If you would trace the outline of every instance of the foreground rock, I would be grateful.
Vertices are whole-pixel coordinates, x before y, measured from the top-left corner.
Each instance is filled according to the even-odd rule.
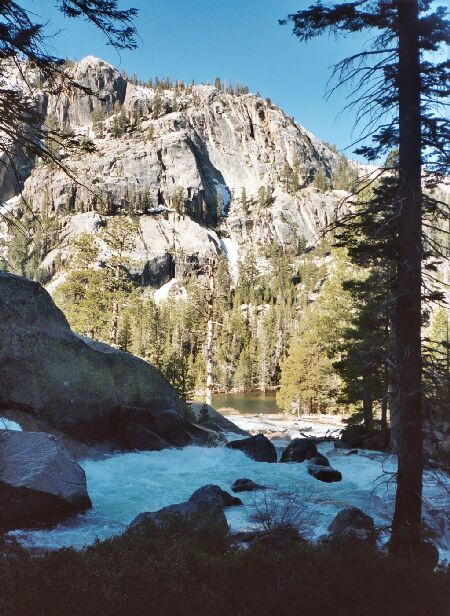
[[[0,530],[35,526],[44,523],[53,523],[92,506],[87,491],[85,473],[54,436],[39,432],[25,432],[0,430]]]
[[[284,450],[281,457],[280,462],[297,462],[301,463],[317,456],[318,454],[317,448],[315,443],[312,439],[304,438],[294,438],[291,442]]]
[[[159,449],[171,445],[183,445],[193,441],[210,445],[211,433],[194,425],[179,412],[180,404],[174,390],[158,370],[146,362],[130,355],[72,332],[66,319],[40,284],[0,271],[0,366],[0,407],[21,409],[43,422],[88,443],[110,441],[129,449]]]
[[[186,521],[190,523],[194,532],[206,530],[228,532],[229,528],[224,512],[224,507],[242,504],[239,500],[215,485],[207,485],[195,491],[187,501],[181,503],[170,505],[154,512],[145,512],[138,515],[130,524],[130,528],[140,532],[152,527],[164,528],[178,520]]]
[[[330,466],[327,458],[320,454],[317,457],[311,458],[308,462],[307,469],[308,473],[316,479],[323,482],[330,483],[334,482],[338,482],[342,480],[342,476],[340,472]]]
[[[355,507],[348,507],[343,509],[338,513],[330,524],[328,530],[331,537],[339,537],[341,536],[350,537],[359,541],[364,541],[374,545],[376,543],[377,533],[373,519],[360,509]]]
[[[232,491],[237,493],[241,492],[245,492],[261,490],[265,489],[265,486],[258,484],[254,482],[250,479],[242,478],[237,480],[232,484],[231,489]]]
[[[277,455],[275,447],[267,437],[259,433],[258,435],[243,439],[233,441],[227,444],[226,446],[231,449],[240,450],[255,461],[272,463],[277,462]]]

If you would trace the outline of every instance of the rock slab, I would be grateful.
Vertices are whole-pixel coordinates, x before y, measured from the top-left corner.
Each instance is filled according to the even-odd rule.
[[[54,436],[40,432],[25,432],[0,430],[0,528],[5,529],[31,527],[42,524],[52,523],[89,508],[91,503],[87,490],[85,474],[83,470]]]
[[[112,440],[129,449],[140,448],[157,449],[170,445],[184,445],[197,437],[202,438],[204,431],[197,428],[178,413],[179,403],[175,391],[158,370],[143,360],[72,332],[64,315],[55,305],[47,291],[38,283],[4,272],[0,273],[0,407],[19,409],[63,432],[90,443]]]

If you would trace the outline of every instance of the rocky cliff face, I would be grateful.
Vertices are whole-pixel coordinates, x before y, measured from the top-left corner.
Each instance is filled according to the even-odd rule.
[[[58,217],[60,224],[42,266],[53,277],[69,254],[70,238],[81,229],[96,233],[112,214],[130,211],[139,215],[135,260],[139,261],[144,282],[157,287],[174,276],[173,253],[179,251],[192,263],[201,264],[203,259],[224,249],[223,238],[236,257],[242,256],[248,247],[275,242],[289,248],[301,239],[313,244],[319,231],[333,216],[343,195],[337,191],[322,192],[312,187],[312,179],[317,172],[331,178],[338,165],[337,155],[277,107],[253,94],[230,94],[207,85],[144,87],[130,83],[108,64],[96,58],[87,57],[72,68],[75,78],[84,86],[91,88],[98,96],[78,94],[51,96],[40,90],[35,93],[44,112],[63,128],[80,135],[80,149],[64,160],[77,182],[62,171],[42,164],[34,167],[24,183],[23,196],[34,211]],[[11,186],[6,182],[3,199],[11,197]],[[294,191],[288,186],[293,177],[296,187]]]

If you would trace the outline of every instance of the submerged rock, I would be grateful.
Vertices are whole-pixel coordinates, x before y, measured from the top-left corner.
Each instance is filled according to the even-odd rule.
[[[241,451],[254,460],[261,462],[267,462],[272,463],[277,462],[277,455],[275,447],[267,437],[261,434],[244,439],[236,440],[226,444],[226,446],[231,449],[236,449]]]
[[[328,530],[331,537],[343,536],[375,544],[377,536],[375,525],[372,517],[369,516],[360,509],[355,507],[346,507],[340,511],[329,525]]]
[[[297,462],[301,463],[312,458],[317,456],[318,454],[317,448],[315,443],[312,439],[304,438],[294,438],[291,442],[284,450],[281,457],[280,462]]]
[[[218,486],[211,484],[196,490],[186,502],[170,505],[154,512],[145,512],[138,515],[131,523],[129,528],[141,532],[152,527],[163,528],[180,519],[191,523],[194,532],[209,530],[228,532],[229,528],[224,512],[224,507],[242,504],[239,499],[233,497]]]
[[[307,470],[309,474],[320,481],[328,483],[337,482],[342,480],[342,476],[340,472],[330,466],[328,460],[325,456],[318,454],[317,456],[312,458],[308,461]]]
[[[191,496],[189,500],[192,501],[215,502],[224,508],[232,506],[241,506],[242,502],[239,498],[235,497],[223,490],[218,485],[208,484],[196,490]]]
[[[265,486],[258,484],[254,482],[250,479],[242,478],[237,480],[232,484],[231,489],[232,491],[237,493],[240,492],[244,492],[261,490],[265,489]]]
[[[28,527],[56,522],[73,514],[91,507],[91,502],[87,491],[85,474],[83,470],[54,436],[40,432],[25,432],[0,430],[0,528],[7,529]]]

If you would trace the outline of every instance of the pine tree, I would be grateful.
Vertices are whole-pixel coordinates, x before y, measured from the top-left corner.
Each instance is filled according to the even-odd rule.
[[[423,56],[425,52],[437,51],[441,44],[449,41],[446,11],[443,7],[432,9],[431,0],[361,0],[328,6],[319,3],[289,16],[296,35],[304,42],[328,30],[335,33],[369,29],[381,32],[372,41],[370,51],[364,51],[340,62],[334,71],[341,83],[356,80],[357,95],[349,105],[358,106],[357,119],[365,118],[367,108],[372,119],[363,131],[362,138],[371,136],[371,143],[361,145],[356,152],[374,161],[395,146],[399,148],[398,180],[396,200],[402,205],[398,212],[398,233],[396,283],[396,346],[399,445],[396,501],[390,546],[393,552],[417,555],[421,550],[422,475],[423,471],[421,328],[422,238],[423,201],[421,169],[434,174],[445,173],[449,163],[444,144],[448,141],[448,123],[437,113],[439,100],[445,97],[448,69],[446,62],[433,63]]]
[[[326,175],[322,169],[320,169],[315,172],[313,182],[315,187],[322,191],[326,191],[329,187]]]

